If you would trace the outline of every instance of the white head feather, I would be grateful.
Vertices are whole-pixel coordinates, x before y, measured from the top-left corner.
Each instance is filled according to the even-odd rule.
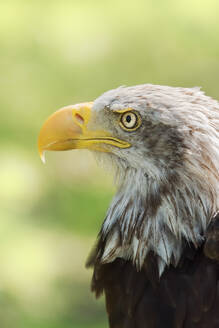
[[[191,243],[197,247],[201,242],[210,221],[219,208],[219,103],[207,96],[197,88],[178,88],[150,85],[140,85],[135,87],[119,88],[105,93],[95,101],[93,108],[101,118],[101,111],[108,111],[109,115],[116,110],[130,107],[139,112],[142,118],[142,127],[133,133],[126,132],[106,120],[105,124],[116,136],[128,141],[133,145],[128,149],[111,148],[111,153],[98,153],[97,155],[100,160],[111,164],[115,169],[118,186],[118,191],[111,204],[108,211],[100,233],[105,242],[105,248],[103,252],[101,261],[104,263],[113,261],[117,257],[131,259],[139,270],[142,266],[148,253],[152,251],[157,255],[160,275],[167,264],[177,265],[186,242]]]

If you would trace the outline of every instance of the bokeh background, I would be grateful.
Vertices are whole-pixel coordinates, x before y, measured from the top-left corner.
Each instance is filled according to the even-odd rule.
[[[88,328],[108,327],[103,299],[96,301],[89,289],[91,271],[85,269],[84,265],[114,191],[113,182],[110,175],[98,168],[90,153],[85,151],[47,154],[47,165],[41,164],[37,151],[37,136],[42,122],[55,110],[67,104],[93,100],[104,91],[122,85],[133,85],[143,83],[167,84],[175,86],[202,86],[208,95],[219,98],[219,2],[215,0],[135,0],[89,0],[85,1],[49,0],[1,0],[0,5],[0,185],[0,328]]]

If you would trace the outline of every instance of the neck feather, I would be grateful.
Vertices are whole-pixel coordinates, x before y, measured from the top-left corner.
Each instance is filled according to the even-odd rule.
[[[138,269],[140,270],[148,253],[151,251],[157,254],[159,271],[161,275],[166,265],[177,265],[181,256],[185,242],[186,241],[198,247],[202,241],[208,224],[210,220],[217,208],[216,200],[214,199],[215,191],[213,186],[207,181],[203,181],[203,178],[195,174],[191,180],[191,171],[188,175],[184,167],[182,171],[172,170],[168,175],[163,174],[158,178],[154,178],[147,175],[143,169],[127,168],[120,179],[118,191],[109,208],[100,233],[101,237],[105,240],[105,247],[102,255],[101,262],[105,263],[113,261],[117,257],[131,259]]]

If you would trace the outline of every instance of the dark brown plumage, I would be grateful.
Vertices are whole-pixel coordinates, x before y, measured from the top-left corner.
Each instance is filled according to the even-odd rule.
[[[176,268],[171,265],[165,269],[163,275],[159,278],[156,255],[150,251],[141,270],[138,272],[131,262],[118,258],[111,263],[101,264],[99,260],[101,252],[104,248],[104,241],[100,239],[96,249],[88,261],[88,266],[94,266],[94,271],[92,281],[92,290],[98,298],[104,291],[106,299],[106,307],[109,318],[110,328],[219,328],[219,213],[213,220],[207,231],[205,239],[198,249],[191,245],[187,244],[181,258],[180,262]]]

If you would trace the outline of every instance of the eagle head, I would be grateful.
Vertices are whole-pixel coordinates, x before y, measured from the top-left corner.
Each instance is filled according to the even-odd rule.
[[[177,265],[186,243],[191,243],[197,248],[202,241],[207,227],[211,219],[219,208],[219,108],[218,102],[208,97],[198,88],[176,88],[146,84],[130,87],[122,87],[106,92],[93,102],[78,104],[65,107],[54,113],[45,123],[40,132],[38,144],[41,158],[44,159],[44,153],[48,150],[65,150],[86,148],[94,152],[100,161],[111,165],[114,170],[118,187],[117,193],[112,201],[107,213],[100,232],[100,237],[104,245],[98,256],[102,263],[108,263],[119,257],[132,260],[138,270],[142,267],[148,253],[152,252],[157,255],[160,276],[166,265]]]

